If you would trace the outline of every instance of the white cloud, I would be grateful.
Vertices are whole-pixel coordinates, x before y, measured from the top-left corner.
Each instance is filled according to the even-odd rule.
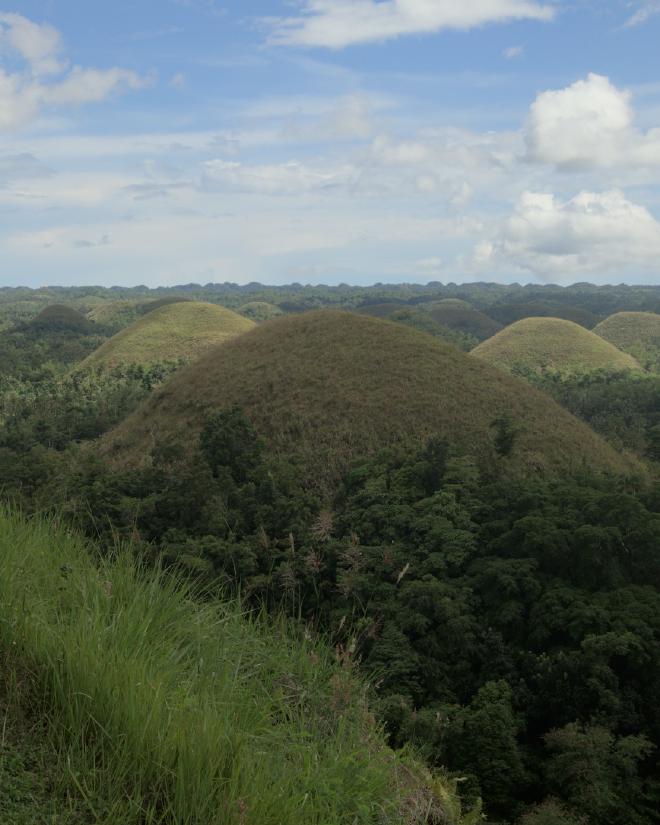
[[[47,24],[36,24],[18,13],[0,13],[0,51],[5,47],[19,53],[29,64],[33,75],[57,74],[65,69],[65,64],[60,61],[59,56],[62,46],[60,33],[53,27]]]
[[[512,46],[507,48],[503,52],[503,56],[507,59],[514,59],[522,56],[524,52],[523,46]]]
[[[220,191],[274,195],[295,195],[336,189],[348,185],[354,175],[354,169],[349,165],[334,168],[313,167],[302,162],[294,161],[279,164],[247,165],[239,162],[216,159],[203,163],[202,180],[202,188],[207,191]]]
[[[543,279],[565,280],[572,281],[576,275],[619,271],[623,273],[641,269],[656,268],[660,255],[660,224],[646,208],[627,199],[620,190],[602,192],[582,192],[568,201],[561,201],[552,194],[528,192],[522,194],[513,213],[505,222],[498,236],[492,241],[483,241],[475,251],[475,262],[484,268],[497,264],[511,265],[533,272]]]
[[[26,65],[26,70],[10,73],[0,66],[0,131],[9,131],[18,129],[30,122],[47,106],[80,105],[103,100],[116,91],[136,90],[144,87],[151,79],[141,77],[132,71],[116,67],[104,70],[77,66],[69,71],[66,64],[59,59],[61,48],[61,38],[57,30],[47,24],[36,24],[21,15],[4,13],[0,15],[0,59],[7,48],[19,55]]]
[[[116,91],[127,90],[140,90],[151,83],[151,78],[142,78],[134,72],[116,67],[106,70],[86,69],[76,66],[62,82],[44,87],[42,94],[45,102],[58,105],[80,105],[104,100]]]
[[[301,0],[301,15],[285,18],[276,18],[268,21],[274,26],[271,41],[277,44],[340,49],[354,44],[383,41],[405,35],[432,33],[445,29],[468,29],[490,23],[529,19],[548,21],[554,17],[553,7],[531,0],[472,0],[468,3],[452,0],[323,0]]]
[[[527,155],[529,160],[550,164],[567,171],[583,170],[599,166],[647,166],[660,165],[660,128],[643,133],[634,127],[634,115],[629,92],[615,87],[607,77],[590,73],[586,80],[580,80],[565,89],[546,91],[538,95],[530,110],[526,128]]]
[[[640,8],[627,20],[625,25],[628,27],[633,27],[644,23],[653,16],[660,13],[660,0],[641,0]]]

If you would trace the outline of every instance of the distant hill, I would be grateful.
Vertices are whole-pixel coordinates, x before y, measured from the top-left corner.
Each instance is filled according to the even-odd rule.
[[[238,308],[237,312],[247,318],[256,322],[265,321],[284,314],[281,308],[273,304],[262,301],[253,301],[245,304]]]
[[[252,328],[254,323],[238,314],[217,305],[199,302],[185,301],[165,304],[148,313],[109,339],[82,363],[80,368],[107,366],[112,366],[122,363],[146,363],[182,359],[190,360],[197,357],[208,348],[219,344]]]
[[[660,314],[648,312],[619,312],[605,319],[594,328],[594,332],[605,340],[636,357],[644,367],[660,373]]]
[[[472,455],[484,466],[494,466],[497,461],[493,420],[504,415],[519,433],[511,456],[498,465],[499,471],[523,474],[551,471],[565,472],[584,465],[603,470],[626,471],[636,466],[611,448],[589,428],[525,382],[414,329],[352,313],[325,310],[277,319],[206,353],[199,361],[181,370],[107,438],[100,449],[119,463],[133,464],[145,461],[156,436],[167,442],[189,442],[208,413],[237,404],[245,410],[257,430],[276,452],[297,457],[309,482],[322,488],[332,485],[354,459],[384,447],[421,445],[431,436],[443,436]]]
[[[433,320],[449,328],[472,336],[480,341],[490,337],[499,331],[502,325],[488,316],[463,301],[457,303],[455,298],[444,301],[433,302],[433,307],[427,310]]]
[[[27,324],[34,329],[41,328],[65,330],[71,330],[79,332],[88,332],[94,327],[87,318],[79,312],[69,306],[58,304],[53,304],[46,307],[34,318]]]
[[[510,325],[474,349],[472,355],[490,364],[510,370],[519,367],[536,371],[587,372],[600,369],[608,369],[615,371],[629,369],[640,369],[639,364],[628,354],[621,351],[592,332],[573,322],[554,318],[525,318]]]

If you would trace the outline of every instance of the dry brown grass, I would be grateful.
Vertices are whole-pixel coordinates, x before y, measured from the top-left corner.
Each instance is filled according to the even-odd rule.
[[[518,366],[538,371],[550,370],[571,373],[607,369],[614,371],[625,370],[639,370],[640,366],[633,357],[617,348],[594,333],[571,321],[556,318],[534,317],[520,320],[512,324],[474,349],[472,355],[491,364],[507,369],[512,369]]]
[[[249,330],[254,326],[253,322],[223,307],[207,303],[186,301],[166,304],[148,313],[112,337],[82,363],[80,368],[110,366],[126,363],[150,363],[180,359],[193,360],[207,350]]]
[[[425,334],[400,325],[351,313],[323,310],[273,320],[205,354],[198,362],[180,371],[102,442],[102,451],[123,465],[145,462],[155,438],[190,443],[208,412],[236,404],[244,408],[258,431],[276,451],[300,458],[311,483],[331,484],[353,459],[387,446],[419,446],[432,435],[444,436],[476,458],[481,465],[494,466],[497,460],[492,423],[497,416],[509,415],[519,432],[511,458],[500,461],[501,471],[527,474],[547,470],[565,472],[585,465],[597,470],[624,472],[640,469],[633,459],[619,454],[584,424],[528,384]]]

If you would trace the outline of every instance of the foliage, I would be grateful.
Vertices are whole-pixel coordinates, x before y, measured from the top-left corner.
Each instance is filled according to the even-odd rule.
[[[434,767],[445,767],[464,778],[460,791],[469,806],[483,794],[489,815],[508,822],[552,794],[570,808],[575,799],[546,768],[552,762],[543,737],[570,724],[595,725],[617,738],[633,736],[657,745],[660,722],[655,696],[660,677],[660,562],[656,554],[660,531],[660,504],[629,481],[588,476],[517,481],[480,476],[474,462],[437,438],[415,453],[383,452],[353,467],[331,507],[302,481],[291,462],[273,460],[247,418],[231,407],[206,419],[197,448],[189,439],[184,450],[156,444],[150,460],[139,469],[114,471],[94,457],[79,456],[67,476],[43,494],[52,502],[63,489],[63,503],[83,528],[110,544],[118,531],[142,542],[144,551],[204,582],[239,588],[249,603],[287,612],[329,633],[343,662],[359,664],[371,676],[378,693],[377,709],[396,748],[411,742]],[[626,802],[640,823],[653,823],[644,800],[658,793],[651,753],[632,765],[629,784],[636,789]]]
[[[148,575],[123,551],[95,566],[78,538],[49,524],[0,515],[0,653],[10,666],[29,663],[29,674],[19,690],[23,700],[47,720],[45,738],[55,757],[56,771],[78,789],[89,817],[100,823],[185,823],[237,825],[423,822],[420,817],[401,819],[410,794],[425,795],[428,810],[442,811],[439,796],[417,779],[414,764],[409,768],[385,748],[363,700],[364,689],[351,670],[340,666],[321,645],[292,637],[283,623],[268,627],[260,618],[248,617],[239,603],[194,601],[187,585],[159,571]],[[0,790],[1,804],[24,807],[20,783],[27,779],[22,765],[9,766],[15,775],[13,799]],[[440,786],[451,794],[449,782]]]

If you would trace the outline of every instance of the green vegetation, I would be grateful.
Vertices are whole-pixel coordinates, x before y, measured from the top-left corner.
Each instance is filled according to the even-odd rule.
[[[181,370],[106,439],[102,452],[118,463],[133,464],[146,461],[155,430],[165,442],[177,444],[200,431],[205,415],[234,404],[243,407],[256,429],[278,454],[295,457],[310,484],[325,488],[339,478],[354,458],[394,444],[420,445],[431,435],[441,435],[478,458],[482,466],[493,466],[497,459],[492,422],[498,415],[509,415],[520,432],[503,472],[526,474],[586,466],[613,471],[635,471],[635,463],[617,453],[580,422],[527,384],[424,334],[403,326],[350,313],[324,311],[280,318],[205,354],[199,361]]]
[[[273,318],[283,314],[282,310],[278,307],[269,303],[261,301],[253,301],[245,304],[238,308],[237,312],[247,318],[256,322],[262,322]]]
[[[556,371],[570,374],[598,370],[640,370],[638,362],[628,354],[621,351],[595,334],[572,322],[555,318],[525,318],[506,328],[474,349],[472,355],[490,364],[512,371],[534,370],[539,372]]]
[[[52,502],[65,489],[64,500],[79,525],[108,544],[118,535],[133,535],[151,557],[180,568],[196,579],[240,589],[247,603],[267,607],[276,616],[282,609],[329,634],[342,661],[358,661],[378,692],[374,709],[385,722],[393,746],[413,743],[432,766],[448,768],[464,778],[460,791],[468,807],[482,794],[490,822],[510,822],[542,803],[545,812],[557,798],[576,821],[585,816],[591,825],[651,824],[660,789],[657,779],[660,720],[656,698],[660,669],[660,502],[657,495],[629,479],[598,477],[587,472],[548,479],[505,480],[502,470],[519,435],[505,418],[494,423],[500,444],[498,465],[481,474],[472,459],[437,437],[418,450],[394,449],[356,462],[329,500],[317,496],[288,460],[275,460],[241,411],[234,407],[208,417],[198,439],[154,445],[144,468],[113,470],[87,454],[51,492]]]
[[[109,329],[95,325],[70,308],[50,307],[32,320],[15,323],[0,333],[0,375],[3,379],[14,377],[36,381],[43,377],[65,372],[101,345],[111,333]]]
[[[648,370],[660,372],[660,314],[645,312],[619,312],[607,318],[595,327],[594,332],[620,349],[633,355]]]
[[[439,779],[434,782],[412,763],[398,760],[384,745],[363,700],[364,689],[349,666],[342,666],[320,645],[291,637],[284,625],[274,626],[247,615],[239,603],[195,601],[187,585],[160,572],[147,574],[124,551],[94,565],[83,543],[72,534],[43,522],[0,515],[0,651],[4,693],[13,690],[13,708],[27,708],[45,722],[39,737],[55,758],[54,771],[92,821],[109,825],[172,823],[257,825],[422,822],[424,806],[439,819],[445,810],[432,785],[451,796],[451,785]],[[3,742],[1,767],[5,779],[0,794],[2,822],[35,822],[42,803],[29,789],[35,780],[14,747],[7,756]],[[20,684],[11,678],[22,672]]]
[[[658,825],[660,808],[660,375],[626,366],[593,368],[594,358],[609,347],[585,329],[553,318],[530,319],[555,327],[552,335],[531,337],[564,356],[558,369],[538,361],[515,362],[512,375],[461,351],[477,341],[432,319],[434,310],[491,315],[499,319],[537,307],[584,320],[617,312],[660,310],[660,287],[379,284],[369,288],[206,284],[148,291],[147,288],[0,289],[0,822],[7,825]],[[126,340],[130,363],[76,369],[91,351],[135,313],[134,330],[173,312],[170,328],[194,334],[197,323],[176,323],[201,307],[252,329],[212,347],[192,365],[164,358],[147,336]],[[289,313],[257,327],[234,310]],[[576,349],[592,360],[573,372]],[[362,313],[367,303],[388,320]],[[331,305],[351,312],[307,310]]]
[[[586,423],[605,438],[618,450],[629,450],[650,461],[660,462],[660,376],[628,370],[614,373],[607,370],[573,374],[554,372],[541,373],[530,369],[517,372]]]
[[[141,313],[139,311],[140,302],[132,300],[122,300],[101,303],[94,306],[89,312],[87,317],[92,321],[96,323],[101,324],[115,332],[129,325],[139,318]]]
[[[146,364],[179,359],[194,360],[206,350],[250,329],[254,323],[231,311],[215,305],[196,302],[169,302],[147,314],[115,335],[87,358],[81,365],[81,370],[93,367],[111,367],[121,364],[137,363]]]

